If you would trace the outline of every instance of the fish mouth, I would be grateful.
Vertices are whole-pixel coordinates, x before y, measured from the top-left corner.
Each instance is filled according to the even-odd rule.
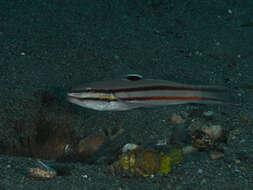
[[[98,94],[92,94],[82,95],[82,96],[71,93],[69,93],[68,95],[67,93],[67,98],[70,102],[74,103],[79,102],[92,101],[97,102],[101,101],[99,102],[114,102],[118,100],[115,96],[111,95],[107,95],[103,94],[102,95]]]
[[[75,103],[77,101],[81,101],[84,99],[78,96],[73,93],[68,93],[67,96],[67,100],[72,103]]]

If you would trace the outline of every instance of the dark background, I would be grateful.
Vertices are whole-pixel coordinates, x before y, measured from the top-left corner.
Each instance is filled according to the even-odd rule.
[[[0,152],[0,186],[0,190],[20,189],[148,189],[252,189],[253,175],[252,107],[253,67],[253,1],[215,0],[188,1],[184,0],[84,0],[80,1],[54,0],[9,0],[0,2]],[[90,165],[83,163],[68,163],[75,170],[70,176],[58,176],[52,180],[42,182],[29,179],[24,172],[26,168],[34,166],[34,161],[31,157],[41,156],[42,153],[35,153],[27,148],[27,136],[33,136],[31,126],[35,125],[29,117],[38,118],[37,113],[41,111],[59,126],[74,129],[75,136],[83,137],[102,129],[119,125],[127,131],[121,143],[141,143],[164,138],[169,131],[171,113],[185,113],[188,120],[200,117],[202,112],[212,110],[215,114],[215,122],[220,124],[226,129],[239,131],[235,139],[226,145],[225,160],[212,161],[207,157],[196,156],[186,161],[167,176],[159,176],[152,178],[124,178],[103,173],[105,165]],[[238,99],[239,105],[215,106],[177,106],[148,109],[140,109],[124,112],[97,112],[69,105],[65,98],[65,94],[72,87],[87,82],[121,77],[129,73],[138,73],[147,78],[163,79],[192,84],[207,84],[222,85],[234,90],[234,96]],[[238,154],[246,157],[248,161],[236,162]],[[36,144],[32,147],[40,150],[40,144]],[[192,116],[192,110],[198,113]]]

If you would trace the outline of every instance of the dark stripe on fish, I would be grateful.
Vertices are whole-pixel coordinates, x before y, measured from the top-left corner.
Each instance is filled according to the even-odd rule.
[[[221,101],[220,99],[214,98],[196,97],[177,97],[179,96],[169,97],[160,96],[154,97],[135,97],[127,98],[115,99],[97,98],[81,98],[69,96],[69,98],[75,99],[81,101],[103,101],[108,102],[115,101],[113,102],[120,101],[141,101],[160,100],[173,100],[190,101],[200,100],[215,101]]]
[[[225,89],[221,89],[206,87],[187,87],[165,86],[148,86],[146,87],[140,87],[128,88],[110,89],[85,89],[71,90],[70,94],[71,93],[79,93],[86,92],[103,93],[113,93],[124,92],[143,91],[160,90],[176,90],[180,91],[184,90],[195,91],[215,92],[224,92],[228,91]]]

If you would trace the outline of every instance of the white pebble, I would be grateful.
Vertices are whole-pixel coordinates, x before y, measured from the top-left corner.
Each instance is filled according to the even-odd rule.
[[[201,174],[203,173],[203,170],[202,169],[198,169],[198,173]]]
[[[205,111],[203,114],[204,116],[209,117],[213,115],[214,113],[215,112],[208,110],[210,111]]]

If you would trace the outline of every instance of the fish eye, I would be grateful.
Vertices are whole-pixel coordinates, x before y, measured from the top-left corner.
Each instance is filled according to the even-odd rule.
[[[126,76],[126,79],[132,81],[137,81],[142,79],[142,76],[137,74],[130,74]]]

